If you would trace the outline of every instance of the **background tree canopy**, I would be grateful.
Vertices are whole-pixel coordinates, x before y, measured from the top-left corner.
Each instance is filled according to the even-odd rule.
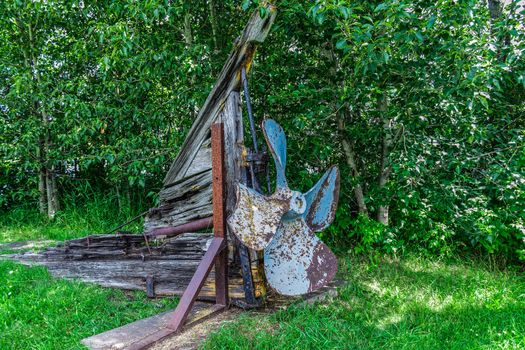
[[[293,188],[307,190],[329,165],[338,162],[342,171],[342,190],[336,223],[324,235],[339,247],[350,247],[358,252],[396,253],[410,247],[444,255],[465,249],[497,254],[516,261],[525,259],[525,11],[517,2],[490,1],[360,1],[320,1],[277,0],[278,16],[271,33],[258,52],[250,80],[256,119],[274,118],[286,129],[289,141],[289,177]],[[154,204],[162,179],[214,82],[236,38],[252,11],[259,8],[258,1],[172,0],[130,1],[13,1],[0,1],[0,207],[5,216],[17,208],[54,217],[56,213],[101,195],[117,207],[130,206],[136,211]]]

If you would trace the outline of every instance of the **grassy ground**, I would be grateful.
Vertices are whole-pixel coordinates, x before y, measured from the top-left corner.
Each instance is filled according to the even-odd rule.
[[[489,269],[489,264],[465,259],[451,261],[411,256],[398,260],[383,260],[377,268],[372,268],[367,260],[345,257],[340,258],[340,276],[345,282],[337,298],[333,301],[306,307],[298,305],[272,315],[261,315],[250,313],[212,334],[204,345],[204,349],[455,349],[525,349],[525,277],[521,271]],[[76,282],[52,279],[44,268],[30,268],[9,262],[0,262],[0,349],[80,349],[80,339],[174,307],[176,300],[149,301],[142,293],[125,293]],[[93,208],[80,207],[62,212],[53,223],[38,217],[33,211],[15,210],[4,216],[0,215],[0,242],[40,239],[65,239],[109,230],[138,211],[129,210],[126,214],[102,201],[93,203]],[[130,229],[140,230],[140,222]]]
[[[340,277],[346,281],[335,300],[311,306],[296,305],[272,315],[249,314],[211,334],[203,349],[525,349],[525,276],[515,271],[492,271],[483,264],[464,261],[434,261],[427,258],[408,257],[399,261],[383,261],[378,268],[370,268],[368,262],[353,258],[340,258]],[[125,293],[76,282],[52,279],[44,268],[30,268],[9,262],[0,262],[0,349],[80,349],[80,339],[174,307],[177,301],[167,299],[154,301],[147,300],[143,293]]]
[[[125,293],[119,290],[107,289],[83,283],[53,279],[45,268],[37,267],[31,268],[10,262],[0,262],[0,350],[54,349],[78,349],[85,348],[78,342],[84,338],[111,329],[138,319],[153,315],[174,307],[176,303],[175,299],[148,300],[144,293]]]
[[[518,272],[506,271],[491,271],[483,264],[463,261],[447,262],[413,257],[399,261],[385,261],[376,269],[371,269],[368,263],[349,258],[340,260],[340,276],[348,280],[334,301],[305,307],[298,305],[272,315],[262,315],[250,314],[212,334],[204,345],[204,349],[525,349],[525,277]]]
[[[152,300],[147,299],[144,293],[125,293],[119,290],[112,290],[78,282],[53,279],[45,268],[37,267],[31,268],[10,262],[0,261],[0,350],[31,349],[76,349],[85,348],[78,342],[84,338],[175,307],[177,300],[172,299]],[[118,208],[115,200],[95,195],[83,204],[69,205],[52,221],[42,217],[34,208],[19,208],[0,215],[0,243],[34,240],[62,240],[85,236],[89,234],[106,232],[140,212],[140,208],[132,208],[128,205]],[[138,221],[124,229],[138,232],[141,230],[142,222]],[[18,252],[10,249],[0,249],[0,255]]]

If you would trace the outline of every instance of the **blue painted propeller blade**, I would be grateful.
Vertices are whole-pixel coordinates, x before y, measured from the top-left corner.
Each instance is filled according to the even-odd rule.
[[[336,212],[339,194],[339,171],[337,166],[332,166],[310,190],[305,195],[305,197],[307,204],[303,217],[309,228],[316,232],[321,231],[328,227],[333,220]]]
[[[277,188],[283,188],[288,187],[285,175],[286,161],[286,137],[283,129],[278,123],[271,119],[267,119],[263,121],[262,127],[264,135],[275,162],[276,167],[277,179]]]

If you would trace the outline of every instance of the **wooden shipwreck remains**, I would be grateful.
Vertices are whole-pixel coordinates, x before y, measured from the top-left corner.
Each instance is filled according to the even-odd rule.
[[[29,265],[38,265],[45,266],[53,276],[61,278],[74,279],[103,286],[128,290],[138,290],[147,291],[150,296],[165,296],[182,295],[204,254],[212,237],[211,233],[186,233],[176,237],[157,240],[148,240],[147,244],[143,235],[129,234],[107,235],[99,235],[67,241],[57,247],[49,248],[37,253],[27,253],[8,255],[4,257]],[[229,278],[229,293],[232,298],[244,298],[242,279],[238,268],[231,266]],[[214,275],[213,271],[206,281],[199,296],[200,300],[212,300],[215,292]],[[262,282],[254,269],[254,280],[257,284]],[[148,281],[150,285],[148,291]]]
[[[212,217],[212,166],[210,129],[213,123],[220,122],[224,125],[225,161],[225,198],[226,214],[231,213],[235,205],[234,184],[240,179],[241,169],[246,163],[242,158],[244,146],[240,91],[242,70],[249,71],[258,45],[264,41],[270,30],[276,14],[274,5],[267,5],[264,18],[257,10],[252,16],[241,34],[236,40],[233,48],[214,86],[187,135],[179,153],[166,175],[160,194],[160,205],[156,208],[152,208],[145,219],[143,235],[120,234],[110,235],[98,235],[67,241],[63,245],[37,253],[15,254],[8,258],[27,264],[37,264],[47,266],[52,274],[58,277],[74,278],[110,287],[147,290],[156,295],[181,295],[209,247],[213,237],[209,233],[188,233],[170,238],[152,235],[160,230]],[[231,255],[229,270],[229,293],[232,298],[243,298],[243,282],[239,267],[234,264]],[[214,295],[215,286],[212,272],[198,298],[206,299]],[[263,282],[254,266],[253,282],[258,296],[257,282]]]

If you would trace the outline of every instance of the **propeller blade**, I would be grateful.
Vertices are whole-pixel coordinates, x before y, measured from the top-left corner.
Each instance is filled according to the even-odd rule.
[[[337,270],[337,259],[331,251],[309,228],[302,218],[288,221],[283,221],[279,227],[273,239],[264,251],[264,262],[266,278],[270,286],[278,293],[289,296],[300,295],[314,291],[328,284],[333,278]]]
[[[263,121],[262,129],[267,143],[274,159],[276,167],[277,179],[277,188],[283,188],[287,187],[287,183],[285,175],[286,161],[286,137],[283,129],[278,123],[271,119],[267,119]]]
[[[292,192],[289,190],[279,190],[271,196],[264,196],[242,184],[238,184],[237,191],[237,201],[236,208],[227,221],[230,229],[246,247],[256,250],[262,250],[269,244],[277,230],[283,215],[289,211]]]
[[[310,190],[304,195],[307,203],[303,217],[308,226],[315,232],[321,231],[328,227],[333,220],[336,212],[339,194],[339,171],[337,166],[332,166]]]

